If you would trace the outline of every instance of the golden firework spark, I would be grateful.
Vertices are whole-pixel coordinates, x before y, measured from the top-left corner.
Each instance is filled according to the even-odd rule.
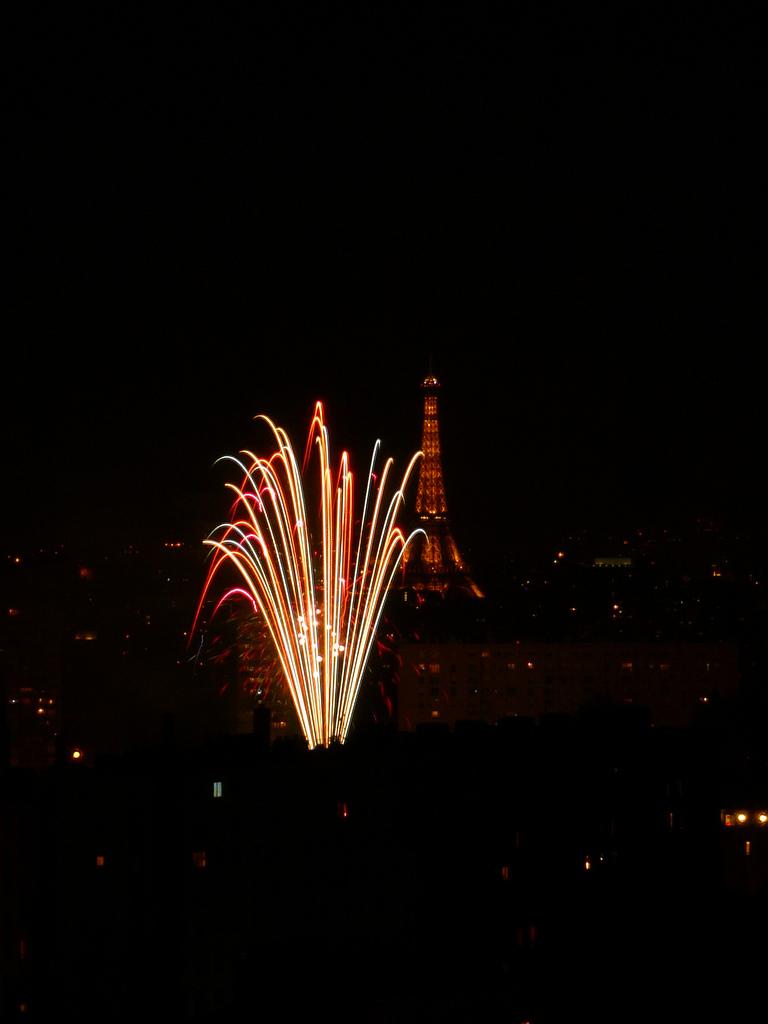
[[[226,565],[236,568],[242,585],[228,589],[216,606],[233,597],[245,597],[266,625],[280,663],[304,735],[310,748],[346,740],[363,676],[389,589],[404,551],[418,530],[406,537],[395,521],[404,500],[404,491],[420,452],[412,456],[400,485],[387,501],[385,495],[394,460],[388,459],[379,478],[375,473],[381,442],[375,443],[367,481],[362,515],[355,543],[354,484],[348,453],[342,453],[337,473],[332,470],[330,444],[321,402],[316,404],[304,460],[305,470],[315,452],[319,463],[319,505],[316,530],[311,530],[301,472],[288,434],[267,416],[256,417],[268,425],[277,449],[265,459],[248,451],[227,458],[243,471],[242,485],[226,484],[236,495],[230,522],[219,525],[206,541],[214,553],[195,621],[218,573]]]

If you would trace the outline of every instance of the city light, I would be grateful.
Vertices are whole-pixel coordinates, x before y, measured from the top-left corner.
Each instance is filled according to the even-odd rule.
[[[309,748],[346,740],[362,679],[383,610],[386,595],[408,544],[421,530],[406,536],[396,524],[397,513],[404,502],[404,489],[420,454],[412,456],[400,485],[389,500],[385,496],[394,461],[388,458],[380,474],[375,472],[380,443],[374,445],[358,534],[355,542],[354,480],[348,453],[342,453],[337,472],[332,469],[330,443],[321,402],[316,404],[304,457],[305,470],[316,452],[319,472],[319,493],[308,501],[296,456],[286,431],[264,415],[256,418],[268,424],[277,447],[267,458],[244,451],[241,458],[225,457],[243,471],[242,485],[226,484],[236,494],[230,521],[217,527],[205,543],[213,549],[213,558],[193,626],[193,632],[213,582],[227,565],[236,571],[240,585],[226,590],[213,611],[232,598],[245,599],[267,627]],[[309,524],[312,509],[318,509],[315,531]]]

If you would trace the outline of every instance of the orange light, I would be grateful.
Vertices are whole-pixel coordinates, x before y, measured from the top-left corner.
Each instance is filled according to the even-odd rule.
[[[105,857],[102,855],[96,855],[96,867],[105,867]]]
[[[765,824],[768,820],[768,813],[762,812],[757,815],[757,819],[760,824]]]
[[[737,821],[741,824],[744,824],[748,819],[748,814],[744,812],[739,812],[736,816]]]
[[[74,748],[71,753],[71,758],[76,761],[82,759],[82,752],[79,748]]]
[[[283,527],[304,520],[306,506],[301,471],[284,431],[267,417],[257,417],[268,426],[279,448],[266,458],[249,452],[243,485],[227,484],[237,494],[232,523],[222,523],[206,542],[215,551],[190,634],[195,632],[208,593],[220,569],[234,561],[248,588],[232,588],[223,594],[212,614],[227,600],[245,598],[259,617],[281,626],[270,631],[301,730],[310,747],[345,741],[361,681],[388,588],[402,562],[403,552],[419,531],[406,535],[393,524],[397,501],[389,507],[383,496],[391,472],[392,460],[386,463],[380,479],[367,489],[362,517],[353,512],[354,481],[347,452],[341,455],[338,474],[331,469],[332,456],[322,403],[316,403],[304,461],[316,450],[319,460],[322,516],[317,541],[322,538],[322,587],[318,581],[309,531],[300,529],[284,548]],[[398,494],[404,489],[418,462],[418,454],[408,463]],[[260,485],[253,487],[253,479],[268,485],[269,503],[259,498]],[[363,531],[363,541],[354,533],[358,520]],[[373,459],[368,483],[375,479]]]

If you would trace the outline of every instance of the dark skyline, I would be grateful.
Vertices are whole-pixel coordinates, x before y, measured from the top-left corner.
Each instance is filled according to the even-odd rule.
[[[750,346],[761,330],[761,245],[764,205],[755,129],[757,52],[749,19],[727,18],[722,10],[552,5],[359,5],[353,13],[330,5],[263,5],[217,11],[195,4],[159,12],[107,13],[82,4],[64,14],[52,5],[14,11],[9,32],[10,93],[3,419],[6,456],[5,540],[88,539],[96,532],[153,535],[215,518],[221,501],[213,459],[250,441],[250,416],[265,410],[289,427],[300,444],[314,399],[326,398],[333,436],[363,462],[376,435],[400,458],[419,446],[421,380],[431,355],[444,386],[442,420],[448,500],[462,544],[482,544],[496,525],[505,536],[568,529],[586,519],[607,523],[715,515],[737,524],[762,524],[763,391]]]
[[[383,331],[361,333],[356,358],[338,353],[329,331],[299,359],[285,353],[294,336],[271,334],[267,347],[226,351],[211,344],[208,360],[127,350],[115,370],[70,350],[58,354],[62,364],[31,365],[35,355],[17,370],[17,401],[9,404],[6,516],[9,543],[15,534],[30,541],[85,540],[100,536],[158,538],[175,530],[188,537],[223,510],[222,471],[211,466],[215,458],[267,439],[250,417],[263,410],[288,427],[296,445],[301,447],[315,398],[325,399],[333,443],[350,448],[361,472],[377,435],[400,461],[420,445],[421,380],[429,356],[422,347],[388,339]],[[764,436],[760,382],[743,370],[699,363],[682,368],[660,358],[645,366],[627,367],[616,352],[614,362],[573,354],[569,357],[502,353],[455,332],[459,339],[452,352],[433,345],[433,362],[442,382],[441,425],[449,507],[462,539],[519,547],[514,531],[559,532],[586,525],[617,529],[711,516],[736,527],[758,528],[763,515],[761,457]],[[370,368],[371,351],[383,353]]]
[[[759,965],[768,892],[767,571],[765,316],[764,33],[756,4],[585,0],[392,0],[121,4],[38,1],[4,9],[1,232],[3,507],[0,517],[0,1019],[134,1021],[139,1015],[223,1024],[279,1009],[284,1020],[317,1015],[323,995],[338,1021],[610,1021],[727,1019],[762,999]],[[347,446],[361,475],[376,436],[401,465],[420,444],[423,380],[431,361],[440,382],[443,465],[452,533],[487,601],[421,600],[413,589],[392,594],[368,661],[349,744],[310,752],[290,737],[290,713],[256,619],[247,628],[230,603],[189,636],[204,576],[204,533],[228,514],[227,471],[213,461],[265,437],[251,418],[266,411],[302,446],[315,400],[324,399],[335,452]]]

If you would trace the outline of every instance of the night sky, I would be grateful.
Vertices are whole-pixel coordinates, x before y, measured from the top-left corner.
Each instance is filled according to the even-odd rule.
[[[764,344],[764,193],[754,16],[729,4],[378,4],[128,5],[120,12],[97,5],[21,5],[5,19],[10,96],[5,165],[3,427],[6,474],[2,528],[6,544],[194,535],[226,506],[214,457],[257,441],[250,417],[264,410],[286,425],[301,444],[314,399],[325,398],[333,437],[364,461],[376,436],[401,459],[419,445],[420,384],[430,360],[444,384],[442,418],[448,498],[462,546],[485,553],[590,522],[609,528],[708,514],[755,528],[767,520],[761,494],[765,461],[764,386],[753,343]]]

